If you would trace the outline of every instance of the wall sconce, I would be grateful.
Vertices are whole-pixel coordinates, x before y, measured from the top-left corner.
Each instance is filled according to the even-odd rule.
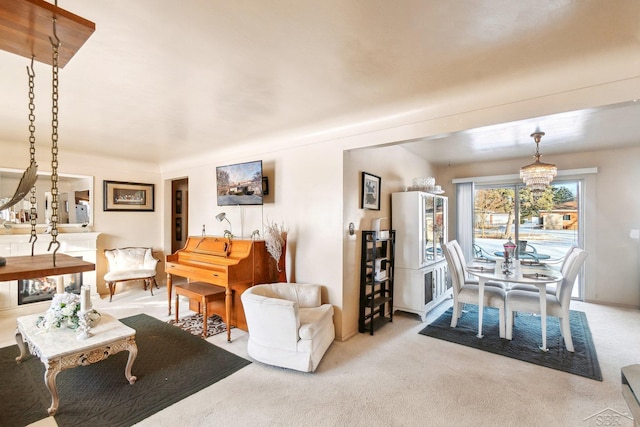
[[[232,227],[230,221],[226,217],[226,213],[223,212],[216,215],[215,219],[216,218],[218,222],[223,222],[221,221],[225,220],[229,223],[229,227],[230,229],[228,234],[232,234]],[[226,232],[225,230],[225,234],[227,234]]]

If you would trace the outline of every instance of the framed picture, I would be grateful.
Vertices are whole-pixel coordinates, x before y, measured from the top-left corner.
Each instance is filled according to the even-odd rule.
[[[178,218],[175,218],[175,240],[178,241],[182,241],[182,220],[179,216]]]
[[[362,172],[362,186],[361,209],[380,210],[381,178],[375,175],[366,172]]]
[[[178,214],[182,214],[182,191],[180,190],[176,190],[175,195],[175,213]],[[177,239],[175,240],[179,240],[181,239]]]
[[[103,191],[104,197],[104,211],[154,211],[154,184],[133,183],[129,182],[109,181],[104,181],[104,187]]]

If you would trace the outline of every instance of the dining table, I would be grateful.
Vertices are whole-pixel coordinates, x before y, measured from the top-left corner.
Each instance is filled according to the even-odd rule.
[[[540,300],[540,312],[542,336],[542,346],[539,348],[543,351],[548,351],[546,340],[547,306],[546,307],[547,297],[546,288],[548,285],[560,282],[563,278],[561,272],[551,268],[546,264],[535,262],[518,261],[513,267],[510,274],[504,274],[502,271],[502,264],[501,259],[498,263],[484,260],[477,259],[468,264],[465,268],[466,272],[478,278],[479,289],[478,316],[478,332],[477,337],[482,338],[483,315],[484,299],[484,287],[488,281],[497,281],[506,283],[505,291],[508,292],[512,284],[526,284],[536,286],[538,289]]]

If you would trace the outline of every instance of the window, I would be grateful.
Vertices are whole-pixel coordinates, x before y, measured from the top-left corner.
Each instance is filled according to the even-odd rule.
[[[494,258],[502,256],[503,245],[510,237],[517,245],[517,258],[522,259],[540,261],[559,265],[570,246],[580,244],[582,231],[579,220],[580,216],[580,181],[555,181],[544,192],[536,194],[521,184],[476,186],[474,193],[474,220],[473,247],[475,256]],[[573,297],[581,299],[582,293],[581,286],[574,286]]]

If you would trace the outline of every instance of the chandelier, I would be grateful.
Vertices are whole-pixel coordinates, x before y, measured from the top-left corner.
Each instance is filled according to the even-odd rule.
[[[553,164],[540,162],[539,145],[541,138],[545,133],[543,132],[537,131],[531,134],[536,144],[535,162],[521,168],[520,171],[520,177],[528,188],[535,192],[543,191],[552,181],[557,174],[557,167]]]

